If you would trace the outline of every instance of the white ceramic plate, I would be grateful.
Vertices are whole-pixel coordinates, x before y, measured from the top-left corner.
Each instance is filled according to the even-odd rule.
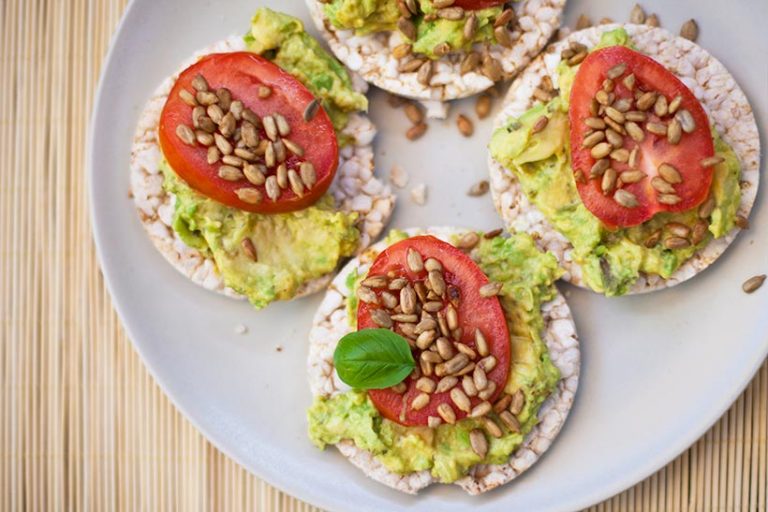
[[[196,287],[167,264],[145,236],[128,195],[128,162],[130,143],[140,108],[159,83],[195,50],[233,33],[244,32],[259,1],[135,0],[127,11],[106,64],[93,118],[89,168],[95,238],[105,278],[125,327],[152,374],[174,402],[214,444],[262,478],[299,498],[329,509],[362,511],[403,510],[501,510],[572,510],[606,499],[660,468],[702,435],[744,388],[768,352],[768,286],[749,297],[741,291],[741,282],[755,274],[768,272],[768,209],[764,203],[764,183],[751,221],[754,228],[740,236],[724,257],[704,274],[672,290],[639,297],[610,300],[567,287],[583,344],[582,380],[574,410],[557,442],[535,467],[514,483],[479,498],[470,498],[457,488],[435,487],[416,497],[405,496],[368,480],[333,450],[319,452],[307,440],[305,414],[310,399],[305,372],[308,328],[320,297],[273,305],[263,312]],[[487,176],[485,147],[490,131],[490,117],[469,140],[459,136],[453,122],[431,124],[427,136],[413,144],[402,136],[407,125],[402,112],[389,109],[382,94],[373,94],[371,114],[381,131],[377,141],[378,172],[386,174],[394,162],[405,166],[413,183],[426,182],[430,199],[425,207],[414,206],[402,190],[393,226],[464,225],[487,229],[501,225],[487,197],[472,199],[464,194],[471,184]],[[768,19],[768,3],[761,0],[723,3],[715,0],[668,2],[658,0],[642,2],[649,11],[659,11],[663,26],[674,29],[691,15],[702,27],[700,42],[726,63],[749,96],[763,127],[767,120],[768,40],[756,19]],[[604,1],[571,1],[566,16],[571,25],[580,12],[625,20],[633,2]],[[302,0],[263,2],[306,18]],[[242,323],[250,329],[247,335],[235,335],[233,327]],[[453,108],[471,112],[471,99]]]

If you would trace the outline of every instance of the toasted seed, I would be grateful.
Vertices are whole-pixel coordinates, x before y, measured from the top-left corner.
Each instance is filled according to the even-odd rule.
[[[724,158],[718,155],[714,155],[714,156],[706,158],[700,161],[700,165],[705,168],[711,167],[719,164],[724,162]]]
[[[630,13],[629,19],[630,23],[639,24],[643,24],[646,19],[646,14],[642,8],[639,4],[635,4]]]
[[[462,389],[455,387],[450,391],[450,395],[451,399],[456,406],[461,410],[468,413],[471,411],[471,403],[468,397]]]
[[[496,438],[500,438],[503,434],[503,432],[496,422],[492,418],[485,416],[483,420],[484,427],[488,433],[492,436]]]
[[[478,365],[482,366],[484,370],[488,373],[492,371],[495,367],[497,363],[497,359],[493,355],[489,355],[478,361]]]
[[[658,176],[652,178],[651,183],[652,187],[658,192],[665,194],[674,194],[675,191],[671,184],[670,184],[662,178]]]
[[[411,248],[410,247],[407,251],[406,259],[408,266],[411,271],[416,273],[420,272],[424,269],[424,265],[422,257],[419,252]]]
[[[766,279],[766,275],[764,274],[762,275],[756,275],[748,279],[743,283],[742,288],[744,292],[750,294],[754,292],[762,286]]]
[[[244,202],[251,204],[256,204],[262,201],[262,195],[257,189],[253,188],[238,188],[235,192],[239,199]]]
[[[210,165],[214,164],[219,161],[221,157],[220,152],[216,146],[212,146],[208,148],[207,159],[207,163]]]
[[[673,205],[678,204],[681,200],[681,198],[675,194],[660,194],[658,197],[658,201],[663,204],[669,205]]]
[[[442,425],[442,421],[440,417],[433,416],[429,416],[428,418],[428,422],[427,424],[429,428],[437,428],[441,423]]]
[[[422,361],[434,364],[442,363],[443,359],[438,353],[430,350],[425,350],[421,353],[420,357]]]
[[[629,160],[629,151],[623,148],[613,150],[610,154],[611,159],[618,162],[625,163]]]
[[[179,124],[176,129],[176,133],[181,141],[188,145],[195,146],[196,144],[196,139],[195,132],[187,125],[183,124]]]
[[[516,17],[515,11],[510,8],[508,8],[503,10],[501,14],[497,17],[493,24],[494,27],[505,26],[514,21]]]
[[[251,110],[247,108],[244,108],[241,114],[242,119],[251,123],[257,126],[260,124],[260,120],[258,116]]]
[[[246,254],[251,260],[256,261],[258,260],[257,256],[257,252],[255,247],[251,239],[246,237],[241,242],[241,247]]]
[[[605,142],[600,142],[591,148],[590,154],[594,159],[598,160],[605,157],[609,155],[612,150],[612,146]]]
[[[262,166],[251,164],[246,164],[243,168],[243,173],[246,179],[251,183],[255,185],[260,186],[264,184],[266,180],[265,175],[265,169],[262,170]]]
[[[446,290],[446,286],[441,271],[434,270],[429,272],[428,276],[428,280],[433,290],[438,296],[442,296]]]
[[[680,36],[686,39],[693,41],[697,39],[699,31],[697,23],[692,19],[688,19],[682,26],[680,30]]]
[[[193,79],[191,83],[195,90],[200,92],[204,92],[209,90],[209,85],[207,81],[201,74],[197,74]]]
[[[433,343],[435,339],[437,334],[435,330],[429,330],[420,333],[417,338],[416,343],[417,347],[425,351]],[[439,360],[435,362],[440,362]]]
[[[693,245],[697,245],[701,243],[705,238],[708,231],[708,223],[703,220],[699,220],[694,224],[691,235],[691,242]]]
[[[525,402],[525,396],[522,390],[518,389],[512,396],[511,403],[509,406],[509,411],[516,416],[521,412],[524,406]]]
[[[412,400],[411,407],[414,410],[419,410],[423,408],[428,404],[430,400],[430,396],[426,393],[420,393]]]
[[[371,312],[371,318],[376,325],[383,328],[388,328],[392,327],[392,321],[390,316],[387,312],[382,309],[373,309]]]
[[[416,28],[413,22],[409,19],[405,17],[400,17],[397,22],[397,28],[407,39],[414,40],[416,39]]]
[[[667,137],[668,142],[673,145],[677,145],[680,141],[682,136],[682,128],[680,123],[678,119],[674,118],[670,122],[668,126]]]
[[[596,93],[595,98],[599,104],[605,106],[609,105],[612,101],[609,93],[603,90],[601,90]]]
[[[443,303],[440,301],[428,301],[423,305],[423,309],[428,312],[432,313],[436,313],[438,311],[443,308]]]
[[[267,115],[262,118],[262,123],[265,131],[269,139],[273,141],[276,141],[278,137],[278,131],[276,122],[273,116]]]
[[[646,111],[652,107],[656,103],[657,93],[650,91],[642,94],[636,103],[637,109],[641,111]]]
[[[439,18],[456,21],[464,18],[464,9],[460,7],[447,7],[445,8],[441,8],[436,11],[436,13]]]
[[[469,417],[476,418],[480,417],[485,416],[492,411],[492,406],[488,401],[484,401],[473,407],[469,414]]]
[[[630,74],[628,75],[622,79],[622,82],[626,88],[630,90],[630,91],[634,89],[636,80],[636,78],[634,74]]]
[[[179,90],[179,96],[182,101],[188,105],[195,108],[198,104],[195,95],[191,93],[185,89]]]
[[[372,304],[378,304],[379,302],[378,298],[375,292],[366,286],[359,286],[356,293],[357,298],[361,301],[365,303]]]
[[[409,120],[414,124],[418,124],[422,122],[424,118],[424,115],[422,110],[417,104],[413,103],[409,103],[405,106],[404,111]]]
[[[615,169],[609,167],[604,173],[602,177],[601,184],[601,189],[603,193],[607,195],[611,193],[614,189],[616,185],[617,173]]]
[[[418,282],[414,284],[414,289],[419,299],[422,303],[427,301],[427,292],[426,287],[423,282]],[[424,312],[421,313],[424,314]]]
[[[678,184],[682,182],[682,177],[679,172],[675,167],[667,163],[663,163],[658,166],[658,171],[661,177],[667,182],[673,184]]]
[[[661,238],[662,232],[661,228],[653,232],[644,242],[644,246],[647,248],[652,248],[656,246],[659,242]]]
[[[414,324],[418,319],[417,315],[413,314],[405,314],[400,313],[391,315],[393,321],[401,323]],[[415,327],[415,325],[412,326]]]
[[[547,116],[542,116],[537,119],[537,120],[533,125],[531,131],[531,133],[536,133],[540,132],[545,129],[547,125],[549,120]]]
[[[639,143],[643,141],[645,137],[645,134],[641,127],[634,122],[630,121],[624,125],[626,130],[629,135],[634,141]]]
[[[228,165],[221,165],[218,170],[218,176],[223,179],[227,181],[238,181],[244,178],[243,172],[239,168]]]
[[[622,124],[626,121],[625,117],[623,113],[611,106],[607,106],[605,110],[606,115],[617,123]]]
[[[490,231],[488,231],[482,236],[486,239],[492,239],[502,234],[504,231],[501,227]]]
[[[665,239],[664,241],[664,245],[666,248],[671,250],[685,248],[690,246],[690,242],[685,238],[673,236]]]
[[[240,147],[236,147],[234,151],[235,156],[240,158],[245,161],[252,161],[256,160],[257,156],[253,151]]]
[[[482,70],[483,74],[494,82],[500,81],[503,76],[503,70],[499,61],[494,58],[489,54],[483,55],[482,64]]]
[[[628,162],[629,167],[632,169],[636,168],[640,157],[639,147],[634,147],[630,153],[630,154]]]
[[[233,151],[233,147],[231,143],[225,137],[218,133],[214,133],[214,137],[216,145],[223,155],[230,155]]]
[[[691,133],[695,130],[696,126],[695,120],[690,112],[686,109],[682,109],[675,114],[675,118],[680,122],[682,129],[685,133]]]
[[[244,162],[241,158],[234,155],[225,155],[222,159],[222,163],[235,167],[243,167]]]
[[[449,43],[444,41],[434,46],[432,51],[435,56],[440,57],[446,55],[451,52],[451,47]],[[394,49],[393,52],[394,55]]]
[[[429,85],[431,78],[433,74],[433,68],[432,61],[428,60],[421,64],[417,71],[417,80],[420,84],[425,85]]]
[[[304,195],[305,190],[304,185],[301,180],[298,173],[294,169],[290,169],[288,172],[288,179],[291,189],[296,195],[300,197]]]
[[[391,290],[401,290],[407,286],[408,284],[408,280],[403,278],[396,278],[389,282],[388,287]]]
[[[428,125],[425,123],[420,123],[413,126],[406,132],[406,137],[410,140],[416,140],[422,136],[423,136],[427,129]]]
[[[591,134],[585,137],[582,143],[582,146],[588,148],[594,148],[597,144],[601,142],[605,139],[606,135],[604,131],[596,131]]]
[[[615,79],[621,77],[625,72],[627,67],[626,63],[621,63],[614,66],[607,71],[606,76],[610,79]]]
[[[436,384],[434,380],[430,378],[426,377],[421,377],[423,378],[418,379],[415,386],[418,390],[424,393],[433,393],[436,388]]]
[[[485,389],[478,391],[478,397],[483,400],[489,400],[496,390],[496,383],[493,381],[489,381]]]
[[[592,167],[590,171],[590,176],[593,177],[602,176],[609,167],[611,162],[607,159],[603,158],[596,161]]]
[[[445,360],[451,359],[455,354],[452,343],[448,339],[444,337],[439,337],[435,343],[438,354]]]
[[[428,272],[437,271],[442,271],[443,269],[442,265],[437,259],[433,258],[428,258],[424,263],[424,267]]]
[[[425,61],[425,59],[418,58],[414,58],[403,62],[399,65],[398,70],[403,73],[410,73],[417,72],[418,70]]]
[[[456,416],[451,406],[447,403],[442,403],[437,407],[437,411],[442,420],[449,424],[454,424],[456,420]]]
[[[677,237],[688,238],[691,233],[691,228],[683,223],[675,222],[670,222],[666,224],[666,228],[668,232]]]
[[[464,368],[469,364],[469,358],[465,355],[467,354],[459,353],[445,363],[446,374],[454,374]]]
[[[487,94],[481,94],[477,99],[475,106],[475,113],[479,119],[485,119],[490,114],[491,106],[491,97]]]
[[[666,116],[668,113],[668,103],[667,99],[663,94],[659,94],[656,99],[654,106],[654,112],[659,118]]]
[[[480,366],[476,366],[473,372],[473,380],[476,387],[479,390],[485,389],[488,385],[488,381],[487,376],[484,370]]]
[[[637,123],[639,122],[643,122],[647,120],[647,115],[645,112],[637,111],[627,111],[625,115],[626,120]]]
[[[498,415],[501,420],[510,431],[515,433],[520,432],[520,424],[516,417],[509,411],[503,411]]]
[[[749,222],[747,218],[741,215],[736,215],[734,219],[734,223],[738,228],[743,229],[749,229]]]
[[[581,14],[577,20],[575,28],[576,30],[580,30],[591,27],[592,26],[592,22],[586,14]]]
[[[500,293],[504,283],[496,282],[490,282],[480,287],[478,291],[481,296],[485,298],[496,296]]]
[[[613,102],[612,107],[617,110],[623,114],[629,111],[632,106],[632,101],[628,98],[621,98]]]
[[[316,181],[316,174],[314,166],[309,162],[302,162],[300,166],[300,175],[302,180],[307,188],[311,189],[315,185]]]
[[[615,191],[614,197],[615,201],[620,205],[626,208],[634,208],[638,206],[638,201],[635,195],[631,192],[627,190],[623,189],[619,189]]]
[[[509,48],[513,46],[513,40],[506,26],[499,26],[494,29],[494,35],[496,40],[500,45],[504,47]]]
[[[480,429],[474,429],[469,433],[470,444],[473,451],[475,453],[482,459],[487,455],[488,451],[488,442],[483,431]]]
[[[195,138],[198,143],[206,147],[214,145],[214,137],[209,133],[198,129],[195,133]]]
[[[263,99],[267,98],[271,95],[272,91],[272,89],[268,86],[264,85],[260,85],[258,88],[257,93],[259,98]]]
[[[470,137],[474,132],[474,128],[473,124],[470,119],[461,114],[457,118],[457,126],[461,134],[466,137]]]
[[[660,22],[658,16],[654,13],[647,17],[645,24],[652,27],[658,27],[660,26]]]
[[[714,197],[710,196],[706,201],[699,206],[698,213],[699,218],[704,219],[708,219],[714,210],[716,203]]]
[[[623,183],[628,184],[632,184],[637,183],[646,177],[645,173],[639,170],[635,169],[630,169],[620,174],[619,177]]]
[[[584,122],[590,128],[597,130],[601,130],[605,129],[605,122],[601,119],[597,117],[587,117]]]
[[[291,131],[291,129],[285,117],[277,113],[273,116],[280,136],[285,137],[289,135]]]
[[[668,114],[672,115],[676,113],[680,106],[682,102],[682,95],[678,95],[673,98],[669,104],[668,109]]]
[[[609,93],[614,91],[615,89],[615,81],[609,78],[607,78],[603,81],[602,85],[602,89]]]
[[[460,71],[461,75],[463,75],[473,71],[480,65],[481,58],[479,53],[475,52],[468,52],[462,61],[460,67]]]
[[[489,190],[489,184],[488,180],[481,180],[471,186],[467,193],[470,197],[479,197],[485,195]]]
[[[220,106],[216,104],[212,104],[207,107],[206,112],[207,114],[217,125],[220,124],[224,115],[224,112]]]
[[[278,185],[281,189],[285,189],[288,187],[288,183],[287,168],[284,164],[280,164],[276,170],[276,176]]]
[[[293,141],[283,137],[282,142],[288,151],[293,154],[300,157],[304,156],[304,149],[300,145]]]
[[[646,125],[646,130],[651,133],[661,136],[667,136],[667,127],[664,123],[652,122],[648,122]]]
[[[412,287],[409,285],[400,290],[400,302],[403,313],[410,314],[416,311],[416,295]]]
[[[241,136],[246,146],[252,148],[258,146],[259,140],[258,133],[255,126],[251,122],[244,121],[241,125]]]
[[[483,357],[487,357],[490,353],[488,343],[485,337],[480,329],[475,329],[475,347],[478,353]]]
[[[195,96],[196,99],[199,104],[207,107],[208,106],[218,102],[218,98],[215,93],[207,91],[198,91]]]
[[[458,343],[458,341],[455,345],[456,349],[461,353],[465,354],[471,360],[477,359],[477,354],[472,348],[467,345],[463,343]]]
[[[497,413],[497,414],[504,410],[508,408],[512,402],[513,396],[509,394],[504,393],[496,402],[493,406],[493,411]]]
[[[474,397],[478,395],[478,390],[475,385],[473,379],[468,375],[464,375],[461,382],[461,386],[468,397]]]
[[[458,378],[453,376],[446,376],[441,379],[437,384],[435,392],[440,393],[445,392],[452,388],[458,384]]]
[[[266,178],[265,187],[267,195],[273,202],[277,200],[280,197],[281,193],[280,187],[279,187],[276,176],[273,175]]]
[[[474,37],[477,30],[478,22],[476,15],[473,13],[467,17],[463,29],[463,33],[465,40],[472,40]]]
[[[573,66],[580,64],[586,57],[588,53],[584,50],[576,53],[570,58],[567,60],[568,65]]]

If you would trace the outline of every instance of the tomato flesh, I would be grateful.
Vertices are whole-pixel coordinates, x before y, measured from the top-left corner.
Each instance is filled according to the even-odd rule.
[[[480,287],[488,283],[488,278],[471,258],[453,246],[432,236],[417,236],[399,242],[389,247],[378,256],[369,270],[367,279],[373,276],[386,276],[389,282],[398,278],[404,278],[411,286],[428,280],[426,269],[415,273],[408,267],[407,256],[409,250],[417,251],[425,261],[430,258],[437,260],[442,266],[446,290],[441,297],[428,300],[441,302],[442,306],[435,318],[445,314],[450,304],[456,309],[460,332],[448,339],[454,342],[458,341],[476,351],[475,332],[478,328],[487,341],[489,352],[496,360],[496,364],[487,374],[488,381],[494,383],[495,391],[485,399],[492,403],[502,392],[507,380],[510,367],[510,344],[507,323],[499,300],[496,296],[482,297],[479,292]],[[417,411],[411,407],[414,399],[422,392],[416,387],[417,376],[413,374],[404,381],[406,388],[405,393],[398,393],[391,388],[368,391],[374,404],[384,417],[404,425],[427,425],[429,416],[440,417],[437,411],[440,404],[450,404],[458,420],[466,416],[466,412],[461,410],[452,402],[449,391],[431,393],[429,403]],[[357,312],[358,329],[375,328],[380,326],[373,320],[374,311],[383,307],[381,299],[378,304],[372,304],[361,300]],[[409,341],[418,366],[422,351],[415,344],[415,335]],[[393,330],[409,339],[403,330],[403,324],[394,321]],[[370,289],[380,297],[388,288],[384,286]],[[472,408],[484,400],[476,396],[470,398]],[[478,363],[484,357],[478,353],[476,359],[470,359],[471,363]],[[436,385],[440,378],[435,372],[430,377]],[[461,389],[461,375],[457,387]],[[388,290],[395,295],[398,291]],[[437,337],[441,336],[439,327]]]
[[[627,227],[641,224],[660,212],[677,212],[686,211],[699,205],[707,198],[712,182],[713,172],[711,167],[702,167],[701,161],[715,154],[707,113],[693,94],[675,75],[653,59],[623,46],[612,46],[592,52],[582,63],[576,75],[570,98],[569,116],[572,165],[579,194],[586,207],[608,227]],[[604,182],[610,185],[610,177],[604,179],[604,173],[593,175],[592,170],[597,161],[590,147],[583,145],[586,138],[598,130],[586,125],[587,118],[615,119],[605,114],[606,107],[597,102],[599,110],[595,117],[596,98],[600,90],[613,97],[612,105],[630,108],[623,115],[644,113],[647,120],[634,122],[642,129],[644,139],[640,141],[633,139],[626,128],[629,122],[621,123],[623,142],[621,146],[612,146],[612,150],[624,148],[629,154],[637,147],[636,167],[631,168],[628,162],[606,157],[620,178],[625,171],[641,170],[646,176],[632,183],[617,182],[617,186],[604,188]],[[655,103],[645,110],[639,98],[645,93],[663,95],[669,106],[676,97],[680,103],[674,114],[664,113],[663,106],[657,113]],[[690,132],[683,130],[678,143],[672,143],[667,135],[653,132],[659,124],[666,126],[667,134],[673,122],[680,122],[684,111],[691,115],[685,123]],[[664,163],[677,170],[679,178],[665,184],[659,170]],[[615,193],[620,188],[629,192],[636,200],[636,205],[619,203],[628,196]],[[609,71],[618,72],[622,63],[627,67],[605,87]],[[630,89],[625,82],[630,74],[634,76],[634,86]]]
[[[248,51],[206,55],[180,74],[169,95],[161,115],[159,130],[159,139],[163,154],[174,171],[191,187],[217,202],[244,210],[261,213],[278,213],[300,210],[313,204],[325,193],[333,180],[338,163],[338,143],[332,123],[322,106],[308,122],[304,118],[304,110],[314,99],[312,93],[294,77],[263,57]],[[226,88],[231,94],[232,101],[240,101],[257,116],[258,141],[270,140],[260,121],[266,116],[283,115],[291,132],[284,136],[304,150],[302,156],[287,150],[284,162],[287,171],[293,169],[299,175],[302,162],[309,162],[314,167],[315,183],[295,192],[290,185],[280,189],[279,197],[271,199],[267,193],[265,184],[255,185],[242,176],[237,180],[220,178],[221,159],[211,165],[208,160],[208,148],[199,142],[187,143],[177,134],[180,125],[203,132],[193,121],[193,107],[183,100],[179,93],[185,92],[197,94],[192,82],[199,75],[206,79],[211,92]],[[237,191],[244,188],[256,189],[262,199],[246,201],[239,196]],[[265,165],[264,142],[261,149],[255,146],[242,148],[258,153],[251,163],[258,165]],[[276,174],[277,165],[262,167],[266,178]],[[258,92],[268,86],[270,92],[267,97],[261,97]],[[238,145],[233,137],[227,138],[233,147]],[[237,122],[238,129],[243,124],[240,118]],[[221,136],[221,127],[215,129]]]

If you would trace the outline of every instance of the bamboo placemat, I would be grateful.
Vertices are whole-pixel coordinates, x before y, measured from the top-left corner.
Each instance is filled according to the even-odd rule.
[[[86,131],[101,62],[127,0],[0,0],[0,53],[0,308],[2,315],[0,338],[0,503],[1,510],[255,510],[267,512],[317,510],[270,487],[218,452],[176,411],[149,376],[120,327],[100,275],[90,234],[84,166]],[[690,449],[646,481],[593,509],[602,511],[709,510],[766,510],[768,479],[768,364],[764,364],[754,381],[723,418]]]

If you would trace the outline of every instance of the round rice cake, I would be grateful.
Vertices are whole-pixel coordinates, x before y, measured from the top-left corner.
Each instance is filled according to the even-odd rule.
[[[446,101],[470,96],[482,92],[495,84],[492,80],[477,71],[461,74],[461,65],[465,52],[451,53],[434,62],[436,67],[427,86],[418,81],[416,72],[399,72],[401,62],[393,56],[392,49],[405,42],[399,31],[380,32],[362,36],[355,35],[353,30],[337,30],[324,15],[322,2],[318,0],[306,0],[313,21],[325,38],[334,54],[349,68],[377,87],[398,95],[420,100]],[[522,0],[513,4],[519,21],[511,33],[513,44],[509,48],[496,44],[490,46],[489,52],[502,66],[505,80],[514,77],[545,47],[560,26],[562,13],[566,0]],[[483,52],[486,44],[476,44],[474,50]]]
[[[157,129],[162,109],[177,77],[177,73],[161,84],[142,111],[132,145],[130,165],[130,189],[143,226],[155,246],[172,266],[198,285],[232,297],[244,298],[223,283],[213,259],[186,245],[171,227],[175,197],[163,190],[163,176],[160,170],[162,154],[157,137]],[[364,249],[377,238],[389,220],[394,208],[395,196],[389,187],[374,176],[374,158],[372,142],[377,130],[365,114],[357,113],[350,115],[348,124],[342,132],[355,142],[340,149],[337,174],[329,191],[333,195],[340,211],[360,213],[359,227],[361,235],[358,252]],[[242,51],[247,49],[242,36],[233,36],[197,53],[181,67],[180,72],[203,56],[212,53]],[[323,290],[333,277],[329,274],[304,283],[297,292],[295,299]],[[367,83],[352,73],[353,83],[356,91],[367,92]]]
[[[510,117],[519,117],[536,103],[533,92],[547,76],[557,88],[557,69],[561,52],[574,41],[592,47],[598,43],[603,33],[621,27],[625,28],[637,50],[651,56],[680,78],[702,104],[720,135],[733,149],[741,163],[741,202],[737,213],[747,219],[755,201],[759,180],[760,145],[758,129],[752,109],[745,95],[723,64],[695,43],[660,28],[630,24],[608,24],[574,32],[551,46],[543,53],[512,83],[504,101],[504,107],[495,120],[495,128],[501,127]],[[533,234],[541,248],[555,254],[566,271],[565,279],[578,286],[586,287],[580,266],[572,260],[573,245],[550,224],[539,210],[527,199],[513,173],[489,156],[490,182],[493,201],[506,226],[511,230],[525,231]],[[668,280],[656,275],[642,274],[628,293],[634,294],[654,291],[674,286],[691,278],[711,265],[731,244],[740,230],[737,226],[725,236],[712,241],[688,260]]]
[[[561,429],[570,411],[578,385],[580,368],[580,349],[572,314],[562,294],[558,293],[553,300],[542,305],[544,324],[542,337],[548,348],[551,359],[562,375],[557,387],[541,406],[538,412],[539,422],[526,437],[523,443],[510,457],[507,463],[496,465],[475,465],[467,475],[454,483],[470,494],[476,495],[505,484],[518,476],[534,464],[549,447]],[[333,280],[314,318],[309,337],[308,369],[310,388],[313,396],[332,396],[352,389],[340,380],[334,368],[333,355],[339,339],[352,331],[347,315],[346,302],[349,292],[346,282],[351,272],[366,273],[375,259],[388,245],[382,241],[375,244],[347,264]],[[402,492],[413,494],[438,481],[427,470],[401,475],[391,472],[368,451],[360,449],[352,441],[344,440],[336,445],[339,451],[370,478]],[[425,229],[410,229],[405,231],[411,236],[428,234],[449,242],[453,236],[460,236],[471,231],[452,227],[434,227]]]

